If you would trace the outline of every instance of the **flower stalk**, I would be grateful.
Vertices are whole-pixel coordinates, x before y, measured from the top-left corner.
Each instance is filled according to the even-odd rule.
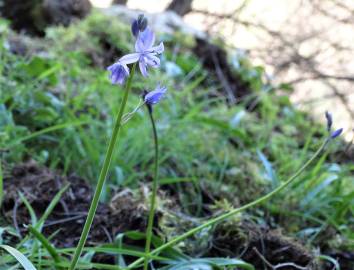
[[[77,264],[80,257],[88,236],[98,205],[100,197],[104,184],[106,178],[109,170],[116,143],[117,143],[119,137],[119,133],[121,128],[121,123],[125,107],[126,106],[134,75],[136,67],[136,62],[132,68],[126,85],[124,95],[122,100],[120,106],[115,122],[112,134],[109,143],[108,148],[99,177],[95,192],[93,197],[83,230],[72,260],[70,265],[69,270],[74,270]]]
[[[152,186],[152,190],[150,200],[150,208],[148,220],[148,224],[146,232],[145,258],[144,261],[144,270],[148,269],[149,256],[152,236],[153,223],[154,219],[156,204],[156,200],[158,185],[158,176],[159,166],[158,157],[159,159],[158,152],[158,137],[155,123],[152,111],[152,105],[148,104],[146,104],[147,106],[150,119],[152,127],[154,142],[155,155],[154,166],[154,173]]]

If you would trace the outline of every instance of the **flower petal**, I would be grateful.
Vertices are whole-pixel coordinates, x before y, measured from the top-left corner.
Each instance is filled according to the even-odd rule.
[[[135,48],[137,52],[143,52],[147,51],[151,49],[155,41],[155,35],[153,31],[148,28],[146,28],[145,31],[141,32],[138,37],[135,46]]]
[[[164,45],[162,41],[158,46],[156,46],[152,47],[152,52],[154,53],[161,54],[164,50]]]
[[[160,65],[160,59],[154,55],[152,54],[148,54],[145,56],[145,60],[146,64],[155,68],[159,67]]]
[[[140,62],[139,60],[139,67],[141,72],[144,77],[147,77],[148,75],[147,69],[145,61],[141,60]]]
[[[123,84],[126,78],[129,74],[129,69],[126,65],[121,63],[119,61],[115,63],[107,68],[111,73],[109,77],[111,81],[112,84]]]
[[[128,54],[120,58],[119,61],[120,62],[125,65],[133,63],[138,61],[140,57],[140,54],[138,53],[130,53],[132,54]]]

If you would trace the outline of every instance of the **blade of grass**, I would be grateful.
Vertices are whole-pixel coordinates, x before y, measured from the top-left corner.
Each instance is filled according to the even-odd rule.
[[[0,245],[1,248],[5,250],[10,254],[22,265],[25,270],[36,270],[36,268],[34,266],[21,252],[14,248],[10,246],[6,245]]]
[[[41,231],[43,225],[45,221],[58,203],[63,194],[66,192],[70,185],[70,184],[71,183],[67,184],[62,188],[61,188],[52,200],[41,217],[38,221],[34,226],[35,229]]]
[[[37,217],[33,208],[27,199],[24,195],[23,193],[19,192],[19,194],[20,198],[25,205],[27,209],[29,212],[31,218],[31,222],[34,226],[37,222]]]
[[[142,257],[146,254],[142,251],[134,250],[126,248],[108,247],[86,247],[82,250],[85,251],[93,251],[101,253],[115,254],[119,254],[137,257]],[[165,260],[169,260],[170,259],[164,257],[155,255],[152,255],[148,257],[155,260],[157,260],[161,261]],[[74,248],[66,248],[64,249],[58,249],[56,250],[60,253],[65,253],[67,254],[75,250]]]
[[[56,250],[45,237],[45,236],[33,227],[31,226],[28,227],[28,228],[30,232],[43,246],[48,252],[53,259],[55,263],[59,263],[63,260],[56,251]],[[56,269],[60,269],[62,268],[57,268],[56,266]]]
[[[12,146],[16,145],[21,142],[29,140],[44,134],[59,130],[69,127],[80,126],[88,123],[88,121],[78,121],[80,122],[75,122],[60,124],[49,127],[32,133],[26,136],[17,139],[11,143],[9,145],[7,148],[11,148]]]
[[[85,269],[89,270],[93,269],[104,270],[122,270],[124,269],[120,267],[115,265],[99,263],[79,263],[81,264],[77,264],[76,269]],[[55,266],[63,269],[67,269],[69,266],[70,265],[69,262],[63,262],[63,261],[59,263],[55,263]],[[53,265],[53,262],[49,260],[42,260],[42,265],[48,267]]]
[[[70,185],[71,184],[67,184],[60,190],[58,192],[50,203],[46,209],[44,213],[38,221],[33,209],[26,198],[22,195],[25,204],[27,204],[25,202],[27,202],[31,217],[34,215],[34,217],[32,220],[32,224],[34,228],[40,231],[41,231],[43,225],[45,221],[53,210],[59,201],[64,192],[67,190]],[[27,236],[23,238],[19,244],[18,243],[17,248],[20,248],[29,238],[27,234]],[[32,214],[31,216],[31,212],[33,212]],[[20,196],[21,198],[21,193]]]

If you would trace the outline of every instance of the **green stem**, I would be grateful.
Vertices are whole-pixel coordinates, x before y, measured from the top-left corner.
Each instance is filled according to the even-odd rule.
[[[200,231],[204,229],[220,222],[240,212],[248,209],[252,207],[260,204],[264,202],[285,188],[290,184],[311,164],[317,157],[322,151],[328,143],[329,139],[324,141],[324,142],[316,152],[297,172],[275,189],[262,197],[243,206],[232,210],[228,212],[210,220],[173,239],[150,252],[150,255],[154,255],[162,251],[167,248],[172,246]],[[131,269],[139,265],[145,258],[140,258],[134,262],[129,265],[127,269]]]
[[[152,235],[153,224],[155,211],[156,198],[158,185],[158,166],[159,168],[158,159],[158,139],[156,127],[154,119],[152,113],[152,108],[147,105],[148,107],[149,115],[152,126],[154,141],[155,154],[154,167],[154,175],[153,182],[152,191],[150,199],[150,210],[148,220],[148,225],[146,233],[145,259],[144,262],[144,270],[148,270],[148,265],[149,257]]]
[[[132,79],[134,76],[136,66],[136,62],[132,68],[131,73],[128,79],[123,98],[117,116],[108,148],[103,164],[99,177],[95,192],[93,197],[84,227],[77,247],[70,265],[69,270],[74,270],[76,266],[83,249],[93,221],[95,215],[104,183],[111,163],[112,157],[116,143],[118,138],[121,126],[121,122],[124,111],[128,98],[132,83]]]
[[[0,209],[1,209],[3,198],[3,181],[2,166],[2,160],[0,156]]]

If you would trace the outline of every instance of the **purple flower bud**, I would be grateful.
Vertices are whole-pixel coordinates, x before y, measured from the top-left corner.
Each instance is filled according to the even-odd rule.
[[[143,14],[140,14],[138,17],[138,19],[134,20],[131,26],[131,30],[133,35],[136,37],[138,37],[139,32],[144,32],[147,27],[148,22],[146,18],[145,18]]]
[[[127,76],[129,76],[129,69],[126,64],[122,63],[119,61],[115,63],[107,68],[111,73],[110,75],[110,79],[113,85],[114,84],[118,84],[122,85],[124,82]]]
[[[145,18],[143,14],[140,14],[138,17],[137,23],[138,21],[139,30],[142,32],[146,29],[148,22],[146,18]]]
[[[136,37],[138,36],[139,32],[139,28],[138,21],[136,20],[134,20],[131,26],[131,30],[133,35]]]
[[[148,105],[154,105],[158,103],[163,97],[167,90],[167,88],[166,87],[162,87],[159,85],[158,85],[155,90],[148,93],[144,96],[144,102]]]
[[[339,128],[341,129],[336,130],[333,132],[332,132],[330,137],[333,139],[334,139],[340,135],[342,133],[343,129],[344,128]]]
[[[327,111],[325,112],[325,116],[327,120],[327,130],[330,131],[332,126],[333,122],[332,114]]]

